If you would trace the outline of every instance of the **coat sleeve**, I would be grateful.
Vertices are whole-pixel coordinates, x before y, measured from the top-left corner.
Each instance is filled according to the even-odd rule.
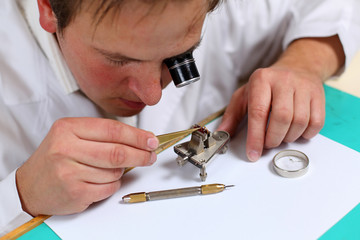
[[[8,93],[4,88],[6,85],[4,77],[6,70],[6,64],[14,60],[14,58],[5,55],[6,51],[12,49],[10,44],[7,44],[13,40],[7,33],[10,28],[12,32],[19,30],[14,28],[11,24],[17,22],[13,13],[16,5],[16,1],[7,1],[0,1],[0,42],[2,43],[0,47],[0,114],[0,170],[0,237],[13,230],[23,224],[32,219],[32,216],[26,213],[22,209],[21,202],[18,193],[16,183],[16,170],[27,157],[24,153],[26,148],[27,148],[22,140],[24,140],[24,136],[19,133],[18,126],[19,122],[15,119],[5,103],[4,96]],[[23,92],[17,89],[15,96],[23,96]],[[23,45],[17,45],[17,51],[23,51]],[[6,72],[13,77],[16,76],[14,72],[10,70]],[[20,59],[24,57],[19,53]]]
[[[22,209],[21,204],[17,190],[15,177],[16,169],[4,179],[0,181],[0,191],[1,195],[0,208],[0,237],[20,226],[28,221],[32,219],[32,216],[26,213]]]
[[[284,49],[293,41],[300,38],[311,37],[324,37],[338,35],[342,43],[346,58],[346,65],[347,67],[358,50],[360,45],[360,15],[358,14],[360,11],[360,2],[357,0],[345,0],[341,1],[335,0],[314,0],[310,1],[296,0],[290,10],[289,15],[290,21],[283,42],[283,47]]]

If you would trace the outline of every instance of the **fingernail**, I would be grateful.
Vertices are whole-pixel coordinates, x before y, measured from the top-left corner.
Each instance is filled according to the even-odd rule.
[[[253,151],[253,150],[249,152],[248,155],[248,159],[253,162],[257,161],[259,159],[260,155],[257,151]]]
[[[225,130],[229,124],[228,125],[229,120],[225,119],[227,120],[223,120],[218,127],[217,130]]]
[[[159,143],[157,138],[151,137],[153,138],[149,138],[147,141],[147,144],[150,149],[153,150],[154,150],[158,147]]]
[[[150,165],[154,164],[157,159],[157,155],[154,151],[153,153],[152,151],[150,161],[149,160],[149,165]]]

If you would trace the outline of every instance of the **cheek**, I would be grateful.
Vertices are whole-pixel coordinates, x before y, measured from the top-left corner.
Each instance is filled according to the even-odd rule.
[[[90,89],[96,92],[101,92],[106,91],[110,93],[117,90],[124,83],[123,79],[125,79],[127,75],[127,71],[116,67],[110,66],[100,61],[96,60],[88,60],[91,58],[86,58],[81,60],[83,64],[81,71],[81,76],[78,80],[80,87]]]
[[[74,44],[74,46],[70,46],[62,44],[62,50],[69,67],[81,89],[86,92],[92,92],[101,91],[105,89],[113,89],[121,84],[122,80],[127,72],[117,67],[108,65],[103,59],[100,59],[93,54],[90,53],[89,49],[84,48],[81,46]]]
[[[84,70],[86,73],[86,80],[90,82],[95,86],[93,87],[99,87],[99,88],[108,86],[108,85],[116,83],[115,79],[117,79],[116,74],[107,67],[106,66],[102,66],[98,64],[93,64],[95,65],[88,65],[88,67]]]
[[[161,79],[161,83],[163,90],[172,80],[172,78],[168,69],[166,65],[164,64],[162,66]]]

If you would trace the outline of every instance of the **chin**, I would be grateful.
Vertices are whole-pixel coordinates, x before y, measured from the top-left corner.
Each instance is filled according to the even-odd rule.
[[[99,102],[97,105],[107,113],[108,113],[115,116],[124,117],[128,117],[136,115],[140,113],[145,107],[146,106],[139,107],[133,108],[135,107],[124,106],[124,104],[120,104],[117,102],[111,101],[113,102]]]
[[[140,113],[143,109],[143,108],[141,109],[111,109],[110,111],[106,111],[109,113],[117,116],[124,117],[128,117],[136,115]]]

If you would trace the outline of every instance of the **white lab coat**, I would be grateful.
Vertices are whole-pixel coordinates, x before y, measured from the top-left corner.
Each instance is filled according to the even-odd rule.
[[[158,105],[146,108],[138,117],[138,127],[152,131],[158,134],[187,128],[209,114],[218,110],[227,104],[240,79],[246,79],[252,71],[259,67],[269,66],[285,47],[295,39],[303,37],[317,37],[339,35],[345,51],[347,64],[351,60],[357,50],[360,40],[359,19],[356,15],[360,8],[357,0],[235,0],[227,0],[226,3],[208,17],[204,26],[202,42],[195,56],[202,80],[187,87],[176,89],[171,83],[163,92],[162,99]],[[15,170],[24,163],[35,150],[47,133],[54,121],[63,117],[106,117],[103,112],[78,91],[65,91],[55,68],[39,46],[14,0],[0,0],[0,114],[0,236],[28,221],[32,217],[22,211],[16,187]]]

